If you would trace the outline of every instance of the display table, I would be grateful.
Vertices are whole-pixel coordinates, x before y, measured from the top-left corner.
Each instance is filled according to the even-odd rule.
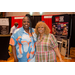
[[[10,35],[0,35],[0,37],[10,37],[12,35],[8,34]]]
[[[8,35],[0,35],[0,60],[6,60],[10,57],[8,51],[9,42],[11,34],[10,36],[10,34]]]

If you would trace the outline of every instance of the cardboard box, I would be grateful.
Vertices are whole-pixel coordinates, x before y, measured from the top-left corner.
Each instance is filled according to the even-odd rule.
[[[75,57],[75,47],[71,47],[70,50],[70,57]]]

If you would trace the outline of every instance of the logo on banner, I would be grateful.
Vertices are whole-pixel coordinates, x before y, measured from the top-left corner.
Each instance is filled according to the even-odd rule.
[[[64,16],[58,16],[60,17],[55,17],[55,22],[64,22]]]
[[[55,17],[55,22],[59,22],[59,17]]]

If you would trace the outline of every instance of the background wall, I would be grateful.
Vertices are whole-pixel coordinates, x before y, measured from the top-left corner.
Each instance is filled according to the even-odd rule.
[[[31,14],[28,12],[6,12],[5,16],[7,17],[16,16],[23,16],[27,14]],[[75,14],[75,12],[43,12],[42,16],[43,15],[48,15],[61,14]],[[36,16],[41,14],[38,12],[33,12],[33,16],[34,14]]]

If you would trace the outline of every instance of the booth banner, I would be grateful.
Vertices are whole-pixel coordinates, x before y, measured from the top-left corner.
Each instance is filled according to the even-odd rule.
[[[64,16],[57,16],[59,17],[55,17],[55,22],[64,22]]]
[[[69,22],[69,15],[67,14],[63,14],[65,15],[56,15],[52,16],[52,23],[56,23],[65,22]]]
[[[52,16],[52,34],[54,34],[57,39],[58,40],[67,39],[69,34],[69,15],[67,14],[63,14],[65,15],[56,15]]]

